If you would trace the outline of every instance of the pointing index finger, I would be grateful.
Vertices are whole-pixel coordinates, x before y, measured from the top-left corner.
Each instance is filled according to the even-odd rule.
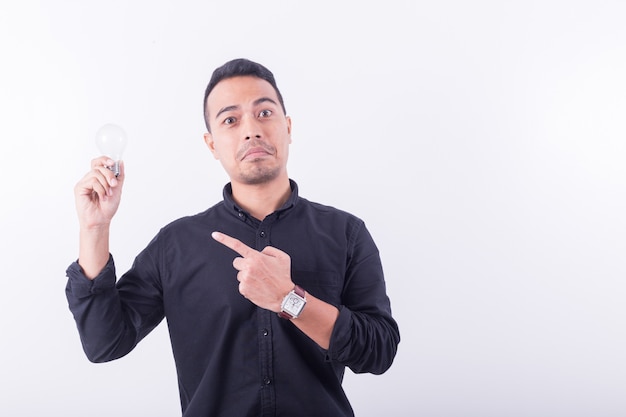
[[[216,231],[211,234],[212,238],[241,255],[243,257],[251,256],[252,254],[258,252],[251,248],[239,240],[225,234]]]

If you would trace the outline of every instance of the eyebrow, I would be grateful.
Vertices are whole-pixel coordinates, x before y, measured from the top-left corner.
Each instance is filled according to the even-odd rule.
[[[278,106],[278,105],[275,100],[272,99],[268,97],[261,97],[253,102],[253,105],[256,106],[265,102],[269,102],[274,104],[274,105]],[[228,106],[224,107],[218,111],[215,117],[216,120],[222,113],[230,111],[236,110],[241,106],[237,105],[230,105],[232,106]]]

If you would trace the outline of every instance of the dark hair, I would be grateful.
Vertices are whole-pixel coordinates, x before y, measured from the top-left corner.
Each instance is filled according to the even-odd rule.
[[[284,113],[287,114],[282,96],[277,86],[273,73],[268,69],[262,65],[247,59],[240,58],[229,61],[215,69],[204,93],[203,110],[206,127],[210,133],[209,119],[207,112],[207,98],[216,85],[222,80],[239,76],[253,76],[267,81],[275,90]]]

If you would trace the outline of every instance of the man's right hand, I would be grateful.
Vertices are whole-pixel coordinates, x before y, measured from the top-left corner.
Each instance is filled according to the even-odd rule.
[[[123,163],[120,162],[120,173],[118,177],[107,167],[113,165],[114,161],[107,157],[102,156],[91,161],[91,169],[76,185],[74,189],[76,206],[80,227],[79,258],[78,262],[87,278],[92,279],[96,278],[109,260],[109,230],[111,221],[119,206],[125,176]]]
[[[124,179],[124,170],[123,163],[120,163],[120,173],[118,177],[107,167],[113,165],[114,161],[107,157],[103,156],[91,161],[91,169],[76,185],[74,189],[76,206],[80,227],[85,230],[96,229],[104,227],[108,227],[119,206]]]

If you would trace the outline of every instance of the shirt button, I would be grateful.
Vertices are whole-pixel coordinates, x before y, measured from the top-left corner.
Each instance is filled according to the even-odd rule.
[[[260,232],[260,237],[264,238],[266,235],[267,234],[263,231]]]
[[[238,214],[239,218],[243,219],[245,215],[244,214],[244,213],[240,211]]]
[[[263,382],[265,386],[266,385],[270,385],[271,383],[271,379],[267,377],[266,377]]]
[[[269,332],[267,329],[263,329],[262,331],[262,335],[264,336],[268,336]]]

